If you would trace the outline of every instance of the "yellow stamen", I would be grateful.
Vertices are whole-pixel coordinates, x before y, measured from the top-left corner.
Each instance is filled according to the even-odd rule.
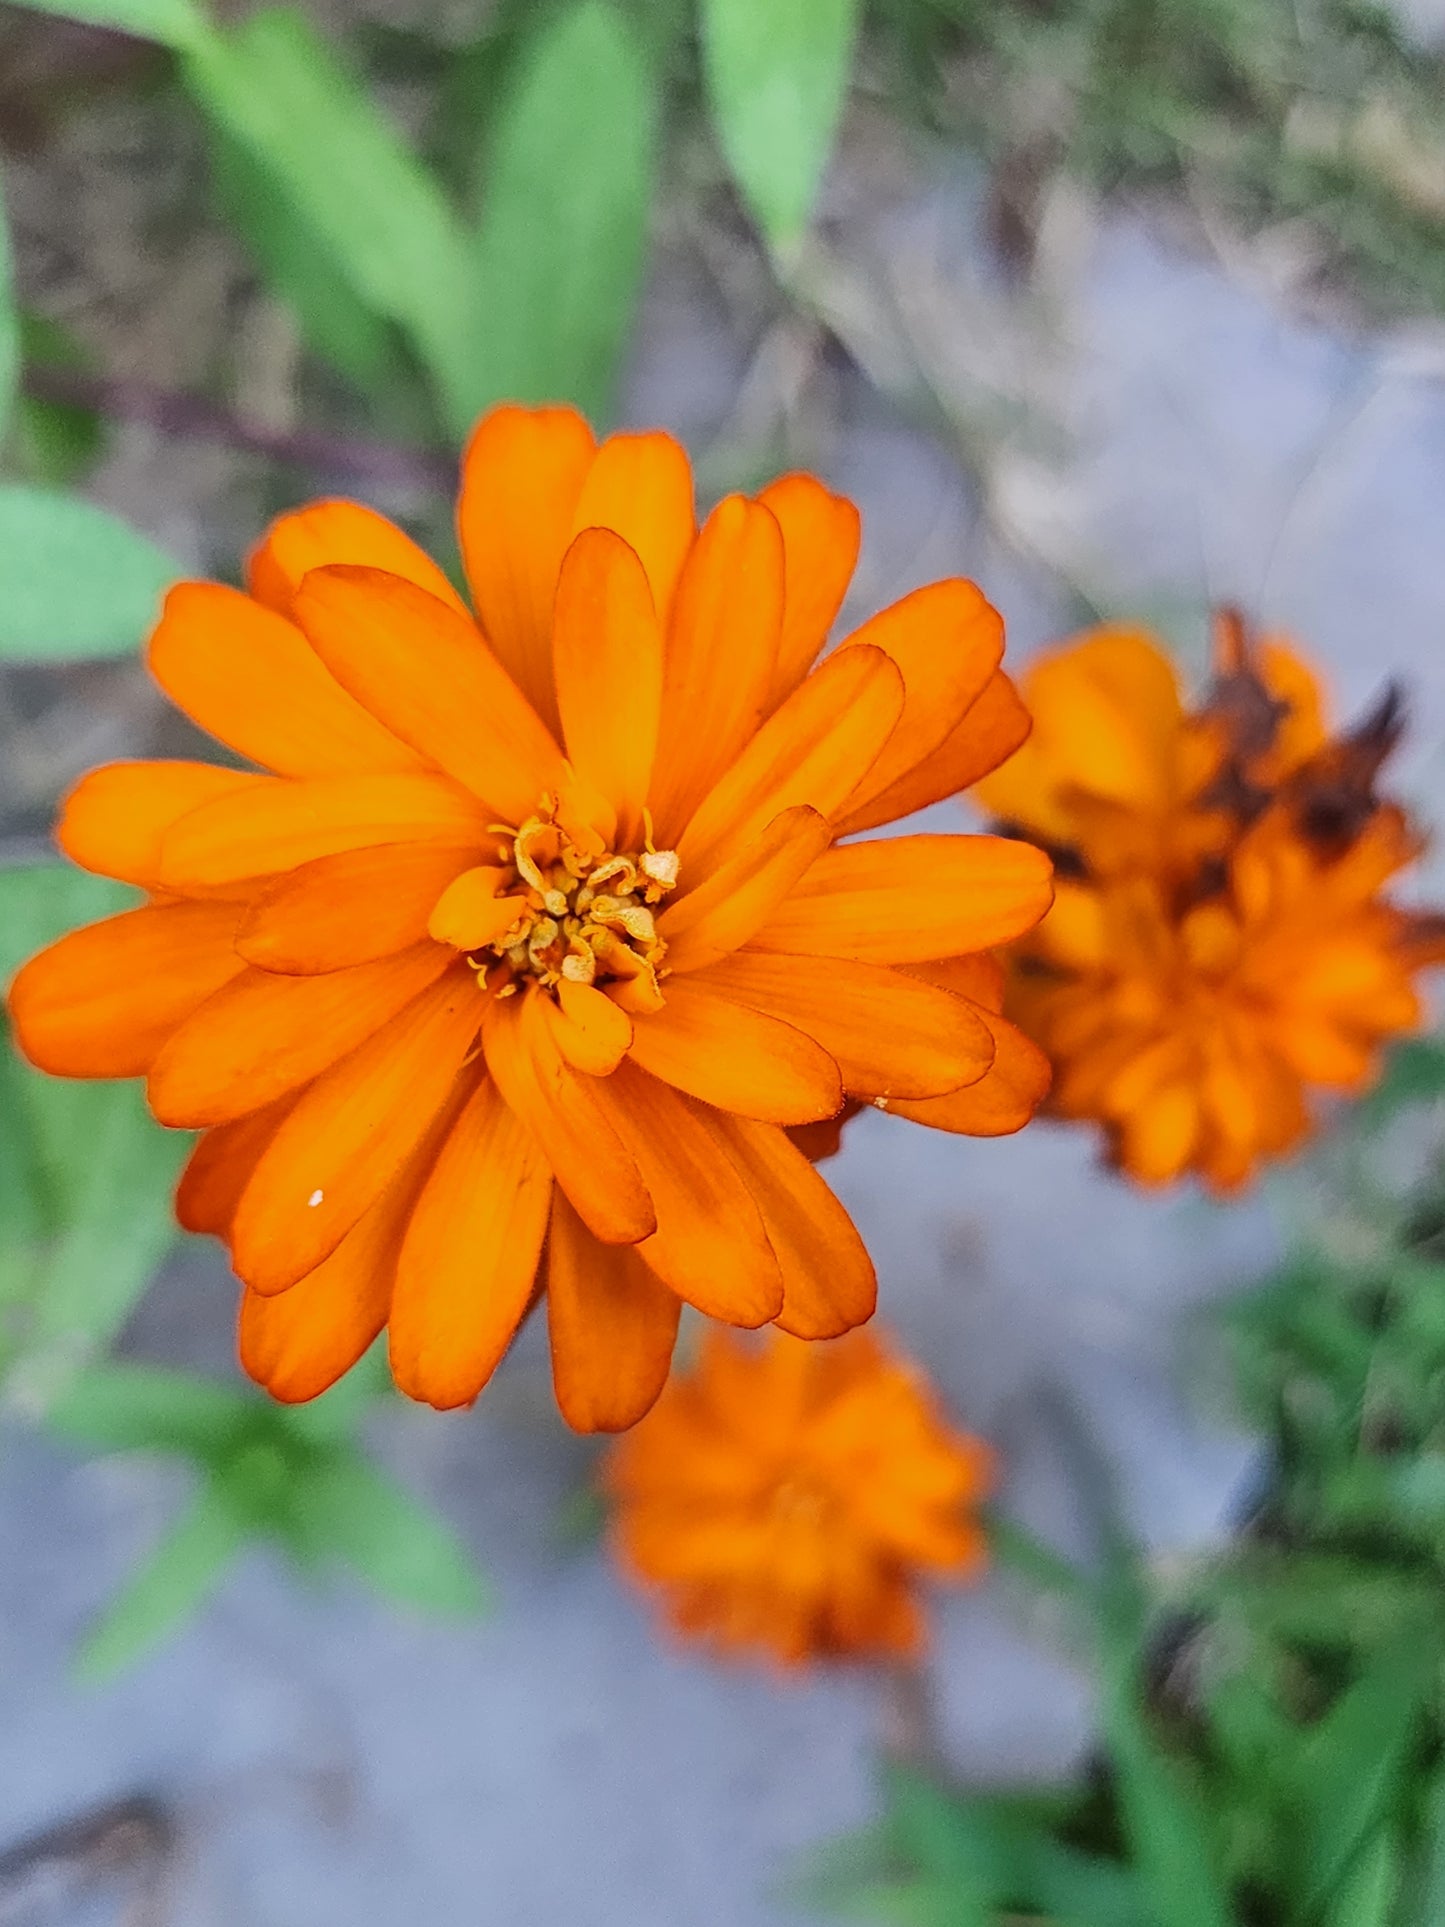
[[[506,840],[499,850],[500,861],[513,872],[513,881],[503,883],[503,893],[518,895],[522,906],[515,924],[470,960],[482,981],[499,960],[510,970],[509,990],[529,979],[551,989],[563,980],[584,984],[608,983],[631,1004],[654,1009],[662,1002],[658,986],[665,946],[658,935],[653,908],[677,885],[677,852],[654,849],[651,818],[645,815],[647,845],[642,852],[596,850],[577,840],[577,832],[559,822],[557,800],[544,795],[536,813],[516,828],[498,823],[488,827]]]

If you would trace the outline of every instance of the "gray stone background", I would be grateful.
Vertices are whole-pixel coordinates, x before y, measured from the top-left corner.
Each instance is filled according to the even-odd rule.
[[[182,1495],[174,1474],[144,1462],[83,1463],[31,1433],[0,1440],[0,1842],[121,1795],[153,1793],[178,1829],[164,1889],[128,1917],[189,1927],[395,1927],[415,1921],[662,1927],[785,1927],[785,1882],[801,1851],[867,1818],[876,1745],[892,1716],[886,1683],[858,1671],[786,1681],[670,1647],[592,1544],[570,1542],[560,1522],[592,1459],[552,1414],[540,1335],[529,1331],[473,1414],[387,1411],[375,1439],[397,1474],[446,1512],[495,1580],[499,1606],[488,1622],[459,1629],[407,1618],[344,1588],[311,1593],[257,1554],[192,1627],[114,1686],[83,1689],[66,1675],[73,1643],[172,1516]],[[851,358],[822,355],[814,322],[752,307],[748,272],[704,236],[664,232],[627,387],[625,418],[682,433],[714,491],[743,475],[778,441],[860,500],[866,532],[856,614],[942,573],[974,574],[1007,614],[1016,663],[1093,608],[1158,617],[1190,656],[1210,598],[1229,597],[1303,638],[1351,709],[1393,671],[1408,679],[1415,722],[1403,777],[1418,806],[1437,815],[1445,782],[1445,330],[1360,331],[1346,314],[1302,313],[1266,253],[1212,251],[1159,210],[1060,206],[1028,289],[1005,281],[979,244],[975,183],[948,157],[898,159],[870,128],[849,129],[807,295]],[[1136,1525],[1164,1558],[1218,1533],[1249,1476],[1252,1447],[1232,1426],[1202,1306],[1258,1274],[1280,1236],[1262,1200],[1224,1211],[1191,1194],[1145,1200],[1099,1171],[1087,1139],[1046,1125],[997,1144],[950,1140],[870,1113],[831,1169],[881,1265],[883,1318],[935,1375],[960,1417],[1000,1447],[1010,1507],[1066,1545],[1077,1530],[1078,1427],[1117,1468]],[[989,1781],[1065,1771],[1088,1741],[1088,1687],[1056,1633],[1008,1581],[938,1599],[932,1674],[944,1747],[960,1774]],[[257,497],[222,454],[130,428],[119,433],[96,490],[198,567],[255,534]],[[157,708],[138,680],[100,672],[5,738],[11,823],[38,825],[68,769],[155,738]],[[134,1353],[228,1370],[231,1285],[216,1260],[200,1249],[177,1255],[128,1334]],[[91,1923],[123,1916],[60,1874],[0,1903],[0,1922]]]

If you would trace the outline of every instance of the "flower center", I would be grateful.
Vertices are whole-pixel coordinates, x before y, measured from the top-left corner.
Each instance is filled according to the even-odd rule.
[[[658,976],[666,946],[656,931],[654,909],[677,884],[677,853],[653,847],[649,818],[643,850],[629,853],[611,852],[584,828],[563,827],[555,800],[544,796],[538,813],[515,829],[508,825],[491,826],[503,838],[497,859],[508,875],[498,892],[518,901],[517,921],[475,958],[478,963],[506,962],[516,979],[532,979],[549,989],[564,979],[587,985],[617,979],[636,981],[639,992],[656,998]]]
[[[834,1510],[832,1498],[816,1481],[794,1472],[780,1477],[771,1489],[767,1502],[775,1520],[791,1528],[818,1525]]]

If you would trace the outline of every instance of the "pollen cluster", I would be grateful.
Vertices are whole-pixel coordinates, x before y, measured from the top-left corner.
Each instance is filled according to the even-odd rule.
[[[589,848],[560,824],[551,798],[544,798],[540,811],[517,828],[505,825],[492,826],[506,840],[498,846],[498,859],[509,875],[499,893],[516,901],[519,913],[513,925],[473,958],[481,969],[493,968],[499,959],[510,969],[514,982],[531,979],[550,989],[564,979],[583,984],[614,980],[626,987],[617,993],[625,1008],[654,1009],[661,1003],[659,983],[666,946],[657,933],[654,910],[678,882],[677,853],[653,848],[649,826],[643,850],[631,854]]]

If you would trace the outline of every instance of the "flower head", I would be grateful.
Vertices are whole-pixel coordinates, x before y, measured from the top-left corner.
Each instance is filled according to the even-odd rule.
[[[978,792],[1001,819],[1052,848],[1062,877],[1051,915],[1012,952],[1008,1008],[1055,1061],[1054,1112],[1103,1125],[1113,1161],[1141,1183],[1162,1184],[1192,1170],[1220,1192],[1240,1187],[1263,1161],[1288,1153],[1310,1132],[1309,1086],[1358,1092],[1375,1076],[1380,1043],[1421,1021],[1415,974],[1445,952],[1445,925],[1391,903],[1384,886],[1419,855],[1420,841],[1398,806],[1377,796],[1374,779],[1401,732],[1401,704],[1392,690],[1356,730],[1331,737],[1316,677],[1281,641],[1253,641],[1238,615],[1226,611],[1217,624],[1215,681],[1201,706],[1187,711],[1165,651],[1141,631],[1098,630],[1038,663],[1025,686],[1038,721],[1033,739]]]
[[[674,1380],[646,1421],[610,1450],[603,1477],[614,1502],[613,1537],[620,1560],[635,1578],[658,1593],[674,1627],[721,1650],[763,1650],[789,1665],[826,1657],[915,1653],[925,1637],[917,1586],[924,1576],[966,1578],[980,1571],[987,1547],[975,1510],[992,1485],[992,1457],[981,1443],[952,1429],[939,1414],[928,1383],[871,1331],[810,1347],[776,1334],[765,1344],[711,1331],[694,1370]]]
[[[145,889],[148,905],[63,939],[20,972],[9,1000],[19,1043],[37,1066],[67,1077],[144,1077],[158,1119],[204,1132],[177,1194],[182,1224],[223,1237],[245,1288],[239,1339],[246,1369],[284,1400],[312,1397],[349,1366],[385,1325],[400,1388],[439,1407],[472,1400],[545,1289],[558,1400],[573,1425],[617,1429],[646,1411],[666,1377],[681,1302],[731,1323],[833,1336],[871,1315],[874,1273],[852,1223],[785,1131],[834,1116],[851,1096],[966,1132],[1018,1129],[1044,1088],[1038,1055],[998,1014],[998,987],[975,954],[1030,927],[1050,900],[1048,860],[1003,838],[928,835],[841,842],[972,783],[1019,744],[1028,720],[1000,665],[1001,623],[971,584],[935,583],[875,617],[815,666],[849,582],[859,541],[856,510],[802,474],[722,502],[698,529],[687,457],[664,433],[595,438],[572,410],[502,407],[479,424],[465,457],[458,530],[475,612],[403,532],[359,505],[326,501],[280,519],[250,559],[247,592],[200,582],[174,588],[150,645],[150,668],[174,703],[255,769],[186,762],[118,764],[88,776],[66,801],[58,839],[75,862]]]

